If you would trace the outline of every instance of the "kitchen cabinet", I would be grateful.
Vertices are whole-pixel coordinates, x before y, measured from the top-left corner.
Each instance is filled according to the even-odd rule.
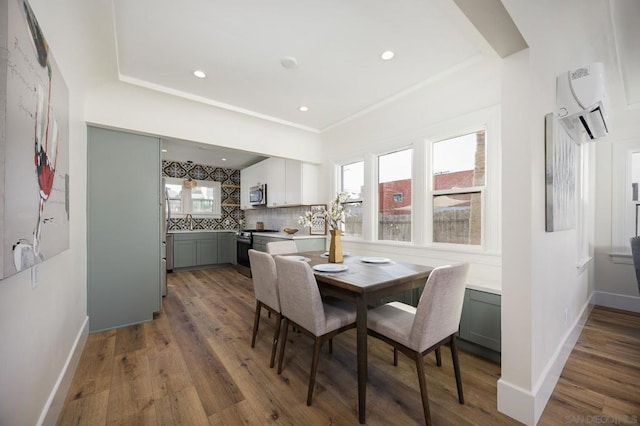
[[[224,232],[218,234],[218,263],[220,264],[225,263],[236,264],[237,262],[236,258],[237,256],[236,232]]]
[[[317,188],[318,170],[317,166],[294,160],[272,157],[262,162],[265,166],[266,170],[267,196],[267,207],[279,207],[305,205],[317,203],[318,197]]]
[[[90,320],[90,331],[94,332],[153,320],[153,313],[161,310],[161,174],[160,142],[158,138],[93,127],[88,127],[87,156],[87,309]]]
[[[241,191],[241,209],[245,210],[255,208],[249,204],[249,189],[253,186],[266,183],[266,170],[264,162],[260,162],[241,170],[241,177],[240,181]],[[267,196],[269,196],[269,189],[267,186]]]
[[[501,295],[470,289],[466,289],[460,325],[459,338],[461,344],[460,348],[470,351],[498,362],[500,361],[501,341]]]
[[[214,232],[197,232],[179,233],[174,234],[174,268],[186,268],[218,264],[218,234]]]

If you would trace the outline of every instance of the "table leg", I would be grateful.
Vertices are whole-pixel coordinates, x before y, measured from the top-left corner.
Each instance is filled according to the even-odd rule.
[[[366,298],[362,297],[357,299],[357,319],[356,323],[357,327],[357,364],[358,380],[359,420],[360,424],[365,424],[366,420],[366,388],[368,372],[367,369],[367,307]]]

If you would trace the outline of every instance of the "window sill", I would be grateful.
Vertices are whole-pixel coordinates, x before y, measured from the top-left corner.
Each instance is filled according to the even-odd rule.
[[[610,258],[613,263],[622,264],[629,264],[633,265],[633,261],[631,253],[617,252],[611,252],[613,253],[609,253]]]
[[[577,266],[578,273],[581,273],[585,271],[593,258],[592,256],[590,256],[579,259]]]

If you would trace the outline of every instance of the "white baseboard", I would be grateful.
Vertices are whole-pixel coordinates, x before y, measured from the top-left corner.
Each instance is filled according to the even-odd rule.
[[[51,425],[55,425],[64,403],[77,367],[89,333],[89,318],[87,315],[77,335],[66,362],[44,407],[37,424],[46,426]]]
[[[640,313],[640,297],[624,295],[612,293],[596,291],[594,294],[594,304],[607,307],[633,312]]]
[[[531,391],[512,384],[500,378],[497,387],[498,395],[498,411],[503,413],[527,425],[534,426],[538,422],[559,379],[563,368],[581,333],[593,307],[592,301],[594,297],[592,294],[583,307],[580,314],[576,319],[563,338],[561,343],[547,364],[543,373]]]

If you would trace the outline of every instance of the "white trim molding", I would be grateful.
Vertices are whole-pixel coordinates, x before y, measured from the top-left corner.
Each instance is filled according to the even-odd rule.
[[[594,292],[594,304],[601,306],[633,312],[640,313],[640,297],[618,294],[599,291]]]
[[[37,426],[46,425],[56,425],[59,416],[61,412],[82,354],[85,345],[89,334],[89,318],[87,315],[77,335],[66,362],[54,386],[37,422]]]
[[[533,426],[537,424],[556,385],[563,369],[585,325],[593,306],[593,294],[583,306],[581,313],[576,319],[563,338],[561,343],[547,364],[541,376],[531,391],[517,386],[502,379],[498,379],[497,388],[498,397],[497,401],[498,411],[503,413],[527,425]]]

